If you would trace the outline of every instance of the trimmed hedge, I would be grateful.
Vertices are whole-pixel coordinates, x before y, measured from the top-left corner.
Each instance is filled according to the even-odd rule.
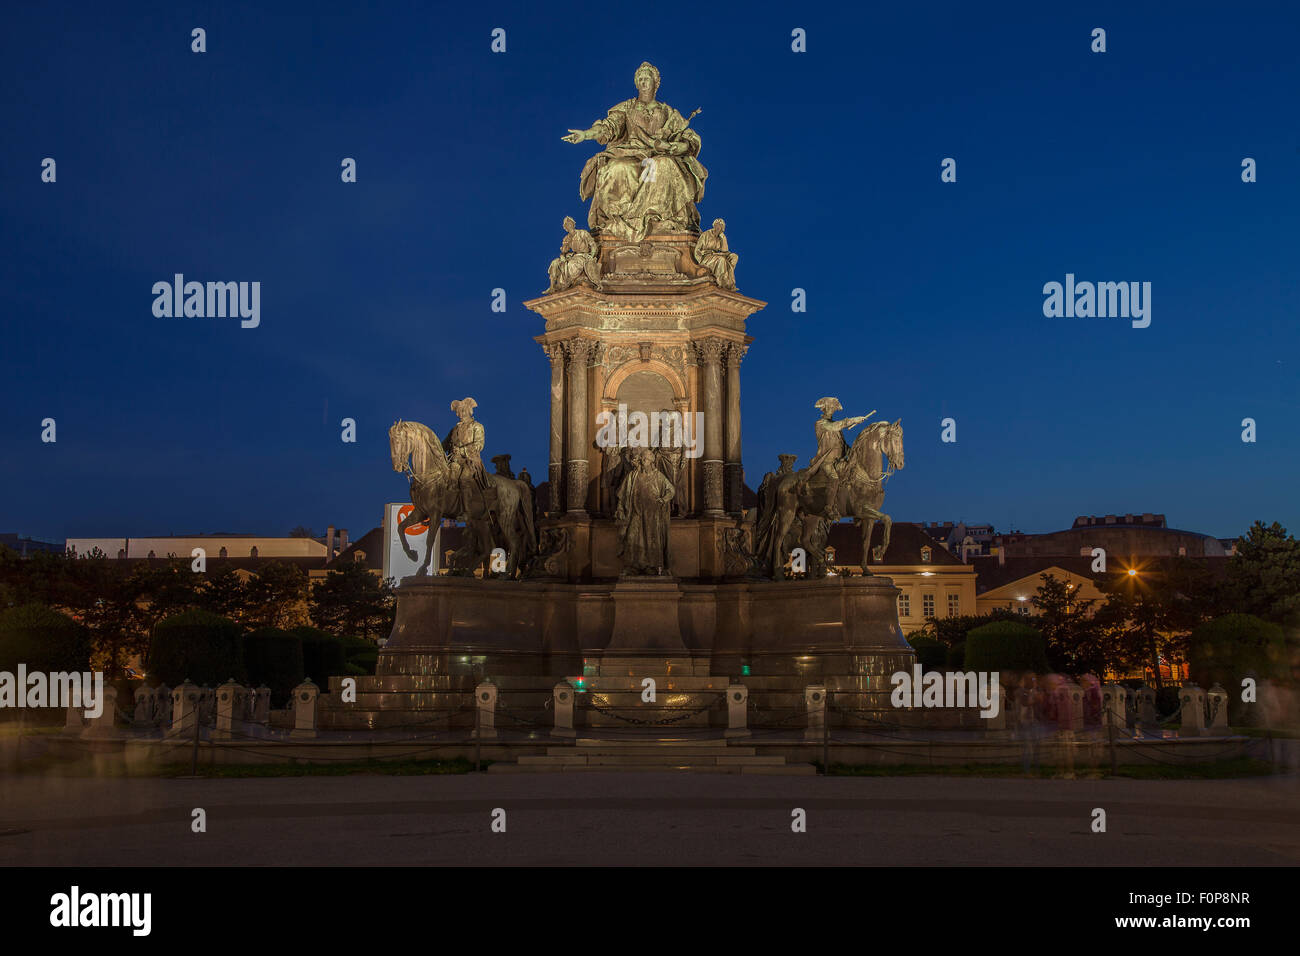
[[[1250,614],[1227,614],[1202,623],[1190,635],[1188,660],[1191,680],[1207,690],[1217,682],[1228,692],[1229,722],[1241,722],[1257,708],[1241,701],[1242,678],[1253,677],[1257,680],[1288,677],[1289,666],[1285,633],[1282,627]]]
[[[945,663],[948,670],[959,670],[963,669],[965,654],[966,642],[962,641],[948,648]]]
[[[319,629],[305,626],[293,629],[290,633],[300,638],[302,647],[303,668],[306,675],[323,688],[328,687],[328,678],[332,676],[343,675],[345,671],[346,657],[343,643],[335,636]]]
[[[231,678],[242,680],[244,673],[240,626],[236,622],[206,611],[194,609],[166,618],[155,626],[146,664],[150,678],[173,687],[188,679],[197,684],[216,686]]]
[[[915,634],[908,638],[908,642],[916,652],[917,663],[921,665],[923,672],[944,670],[947,658],[948,648],[938,640],[919,634]]]
[[[282,707],[289,698],[293,688],[302,682],[304,677],[303,642],[297,635],[277,628],[267,627],[250,632],[244,639],[244,656],[249,681],[255,686],[266,685],[271,691],[271,702],[273,707]],[[318,684],[324,686],[324,680],[317,680]]]
[[[969,631],[965,645],[964,669],[968,671],[1006,671],[1046,673],[1050,670],[1046,656],[1046,644],[1042,634],[1032,626],[1017,621],[995,621]]]
[[[25,664],[29,671],[68,672],[84,672],[89,670],[90,644],[89,636],[81,625],[66,615],[44,605],[34,603],[8,609],[0,614],[0,669],[14,673],[19,663]]]

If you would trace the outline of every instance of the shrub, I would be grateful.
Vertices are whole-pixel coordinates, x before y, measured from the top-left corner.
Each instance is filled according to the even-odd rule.
[[[948,670],[961,670],[964,665],[966,642],[962,641],[948,648],[945,663]]]
[[[995,621],[969,631],[965,645],[964,669],[970,671],[1002,671],[1046,673],[1049,669],[1044,638],[1036,628],[1017,621]]]
[[[322,630],[312,627],[305,626],[292,629],[291,633],[301,639],[303,667],[305,674],[322,687],[326,686],[328,677],[345,674],[346,657],[344,645],[340,639]]]
[[[939,641],[921,634],[915,634],[908,638],[908,642],[916,652],[917,661],[925,672],[944,669],[947,655],[947,647]]]
[[[229,679],[242,679],[244,673],[240,626],[233,621],[204,610],[189,610],[165,619],[155,625],[146,665],[151,678],[173,687],[188,679],[197,684],[215,686]]]
[[[358,653],[351,656],[347,662],[348,666],[360,668],[360,674],[372,675],[376,674],[378,650],[373,648],[365,653]]]
[[[1230,722],[1239,722],[1253,707],[1240,700],[1241,679],[1249,676],[1257,679],[1284,678],[1290,673],[1284,628],[1253,615],[1233,613],[1217,617],[1196,627],[1190,636],[1188,660],[1191,680],[1207,690],[1216,682],[1228,691]]]
[[[276,628],[267,627],[257,629],[246,636],[244,642],[244,655],[249,681],[256,686],[264,685],[270,689],[272,706],[282,707],[289,697],[293,688],[302,682],[304,677],[303,646],[301,639],[295,634]]]
[[[65,672],[83,672],[89,670],[90,640],[84,628],[68,616],[42,604],[28,604],[4,610],[0,615],[0,669],[15,673],[18,663],[24,663],[30,671]]]

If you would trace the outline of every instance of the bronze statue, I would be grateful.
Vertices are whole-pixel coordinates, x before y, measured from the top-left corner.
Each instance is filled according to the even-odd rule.
[[[830,413],[840,408],[838,401],[823,399],[817,406],[823,408],[826,427],[818,430],[819,446],[825,436],[823,467],[814,473],[813,467],[773,478],[775,490],[771,521],[759,544],[761,554],[766,560],[774,578],[780,579],[791,546],[802,547],[808,555],[810,569],[819,563],[819,550],[825,539],[819,523],[833,521],[843,514],[853,517],[861,532],[864,574],[871,560],[880,561],[889,544],[892,519],[881,511],[887,478],[904,467],[903,432],[900,421],[872,423],[860,432],[845,457],[833,460],[834,470],[824,467],[824,462],[844,446],[839,428],[852,420],[830,423]],[[881,521],[884,527],[882,544],[872,549],[870,544],[875,522]]]
[[[600,267],[597,242],[587,230],[575,229],[574,219],[566,216],[562,222],[566,235],[562,242],[560,257],[552,261],[548,269],[551,284],[546,291],[547,294],[559,292],[578,284],[585,284],[596,290],[601,289]]]
[[[875,414],[874,410],[866,416],[849,418],[838,421],[833,420],[833,413],[842,409],[840,402],[835,397],[823,397],[814,406],[822,411],[822,416],[815,424],[815,434],[817,441],[817,450],[806,472],[804,482],[819,474],[824,474],[828,482],[826,496],[828,507],[824,516],[831,522],[838,521],[841,515],[837,508],[838,496],[840,463],[847,458],[848,446],[842,434],[844,430],[857,426]]]
[[[735,291],[736,287],[734,270],[739,256],[730,252],[725,233],[725,222],[720,218],[714,220],[712,228],[701,233],[695,245],[694,256],[697,263],[707,269],[720,288]]]
[[[461,419],[444,445],[433,430],[418,422],[398,420],[389,430],[392,469],[409,473],[412,510],[398,527],[398,537],[407,556],[414,561],[419,557],[406,541],[406,529],[422,522],[435,529],[446,517],[466,522],[466,544],[453,560],[452,572],[469,573],[486,560],[499,541],[506,551],[508,578],[536,551],[536,536],[527,485],[500,475],[485,475],[480,456],[484,437],[483,426],[472,419],[473,398],[452,404]],[[429,533],[426,555],[417,574],[427,573],[432,558],[435,535]]]
[[[777,486],[781,478],[792,473],[797,456],[792,454],[780,454],[778,471],[765,473],[756,493],[758,500],[757,513],[755,525],[755,542],[759,554],[769,553],[771,549],[770,537],[776,510],[776,496]]]
[[[675,490],[672,505],[673,511],[680,516],[687,511],[686,462],[686,451],[682,440],[683,420],[681,413],[671,409],[662,409],[657,425],[652,425],[658,430],[657,447],[652,450],[655,465],[673,485]]]
[[[615,520],[619,530],[619,556],[623,559],[624,574],[643,575],[658,575],[666,573],[669,565],[669,508],[675,493],[674,486],[655,465],[648,448],[631,446],[625,453],[631,462],[631,470],[623,480],[618,493],[618,504]]]
[[[572,129],[561,139],[574,144],[593,139],[607,147],[587,162],[580,178],[580,199],[592,199],[588,220],[590,228],[600,230],[602,237],[609,236],[628,242],[640,243],[654,226],[660,231],[691,232],[699,228],[699,217],[696,203],[702,199],[707,172],[697,159],[701,144],[699,136],[689,128],[690,119],[655,98],[661,77],[656,67],[644,61],[633,76],[638,95],[610,108],[606,117],[585,130]]]

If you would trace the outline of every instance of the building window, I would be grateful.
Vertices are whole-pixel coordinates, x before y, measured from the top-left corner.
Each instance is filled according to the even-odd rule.
[[[947,596],[947,612],[949,617],[955,617],[959,615],[960,607],[960,601],[958,593],[949,593]]]
[[[931,618],[935,616],[935,594],[924,594],[922,600],[923,604],[922,609],[924,618]]]
[[[827,564],[834,564],[835,560],[835,550],[832,546],[825,549],[824,559]]]
[[[921,559],[923,563],[928,563],[931,561],[932,553],[932,549],[928,546],[921,547]]]
[[[910,609],[910,595],[905,593],[901,593],[898,598],[898,611],[900,618],[908,618],[911,616]]]
[[[1020,603],[1017,608],[1017,612],[1021,615],[1025,616],[1029,616],[1030,612],[1028,605],[1024,603]]]

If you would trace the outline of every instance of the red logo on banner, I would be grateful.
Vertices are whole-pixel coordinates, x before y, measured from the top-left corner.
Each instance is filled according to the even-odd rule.
[[[429,529],[427,523],[418,523],[407,528],[405,534],[409,536],[417,536],[426,532]],[[412,504],[400,506],[397,516],[399,526],[414,509]]]

